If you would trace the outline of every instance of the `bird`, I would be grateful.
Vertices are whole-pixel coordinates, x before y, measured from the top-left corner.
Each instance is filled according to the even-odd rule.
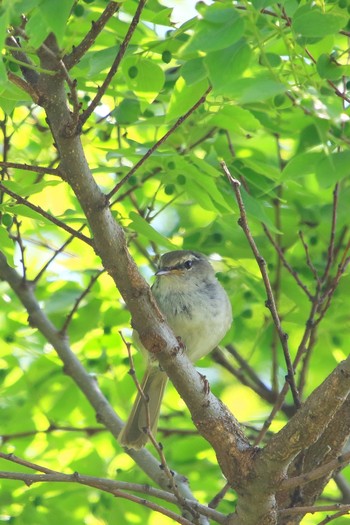
[[[213,268],[206,256],[198,252],[190,250],[175,250],[162,255],[155,275],[156,279],[151,289],[158,306],[174,334],[178,338],[192,362],[196,362],[214,349],[221,341],[231,326],[232,320],[232,310],[228,295],[217,279]],[[129,417],[119,436],[118,441],[124,448],[138,450],[145,446],[149,438],[148,428],[155,436],[161,404],[168,378],[166,373],[161,369],[156,358],[143,349],[143,353],[148,354],[148,364],[141,385],[141,389],[144,395],[138,393]]]

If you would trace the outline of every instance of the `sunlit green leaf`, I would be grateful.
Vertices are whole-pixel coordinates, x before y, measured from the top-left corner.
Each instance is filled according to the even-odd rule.
[[[209,53],[204,60],[208,70],[208,74],[215,91],[222,93],[227,93],[234,84],[237,79],[241,77],[244,71],[249,67],[249,63],[251,56],[251,50],[248,44],[243,40],[242,40],[222,50]]]
[[[129,216],[132,221],[128,226],[128,228],[135,232],[136,232],[145,237],[145,238],[171,250],[176,247],[165,237],[158,232],[144,219],[134,212],[130,212]]]
[[[324,13],[317,7],[311,4],[300,7],[294,15],[292,27],[295,31],[305,37],[323,37],[338,31],[346,25],[348,18],[345,13],[337,12],[336,14],[332,13]]]
[[[197,23],[197,28],[189,42],[186,46],[184,52],[189,53],[195,51],[203,51],[207,52],[224,49],[236,42],[242,36],[244,29],[244,19],[231,7],[225,8],[219,4],[214,4],[207,10],[205,18]]]
[[[150,103],[154,100],[163,86],[165,79],[164,73],[160,66],[148,59],[141,59],[134,57],[129,57],[123,61],[123,69],[126,81],[130,89],[138,96]],[[135,74],[129,75],[132,68],[135,70]]]
[[[208,86],[207,80],[203,80],[189,86],[185,83],[184,77],[180,77],[177,81],[170,100],[167,115],[167,120],[171,120],[184,114],[203,96]]]

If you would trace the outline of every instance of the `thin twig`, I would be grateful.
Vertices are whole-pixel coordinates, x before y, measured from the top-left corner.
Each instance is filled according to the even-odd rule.
[[[188,146],[185,151],[191,151],[192,150],[202,143],[206,141],[207,139],[212,137],[215,133],[218,130],[216,129],[218,128],[214,127],[211,129],[204,135],[199,139],[193,143]],[[183,154],[184,152],[184,151],[182,152]]]
[[[76,132],[78,128],[79,119],[79,115],[82,104],[79,100],[77,90],[77,83],[76,79],[72,80],[69,74],[63,61],[60,58],[59,65],[63,73],[68,86],[70,90],[70,92],[68,96],[71,102],[73,109],[71,122],[69,124],[69,130],[67,130],[67,125],[65,132],[70,131],[73,137]]]
[[[326,525],[332,521],[340,517],[350,513],[350,507],[348,508],[344,508],[331,516],[327,516],[326,518],[317,524],[318,525]]]
[[[2,191],[16,200],[20,204],[22,204],[31,209],[60,228],[66,231],[75,237],[79,239],[84,242],[90,246],[94,245],[93,244],[93,240],[89,238],[67,225],[63,222],[59,220],[55,217],[42,209],[42,208],[31,203],[26,199],[20,196],[12,191],[2,184],[0,182],[0,191]]]
[[[309,513],[314,514],[314,513],[330,511],[335,511],[341,509],[342,514],[347,513],[345,512],[350,512],[350,505],[335,504],[331,505],[314,506],[296,507],[292,507],[285,509],[280,510],[279,513],[281,515],[290,515],[299,514],[304,515]],[[328,523],[323,521],[317,525],[321,525],[321,523]]]
[[[296,356],[293,362],[293,367],[295,371],[303,355],[306,351],[306,346],[308,341],[315,326],[315,318],[319,304],[316,298],[311,304],[311,308],[310,313],[308,318],[303,336],[298,348]],[[283,404],[289,389],[289,384],[287,380],[283,386],[278,396],[274,406],[269,416],[266,420],[254,443],[254,446],[258,446],[258,444],[262,441],[268,430],[275,416],[281,408]]]
[[[102,432],[106,432],[106,427],[85,427],[77,428],[79,427],[62,426],[51,424],[47,428],[42,430],[38,429],[29,431],[18,432],[5,434],[0,434],[1,443],[5,443],[9,441],[19,439],[36,436],[38,434],[49,434],[55,432],[60,432],[85,433],[89,437]]]
[[[32,86],[32,85],[27,82],[26,80],[10,71],[7,71],[7,76],[10,82],[11,82],[21,90],[27,93],[36,105],[39,101],[39,96],[38,94]]]
[[[58,249],[54,250],[54,252],[52,256],[43,266],[36,276],[32,281],[34,284],[38,282],[42,276],[49,266],[60,253],[62,253],[65,248],[74,240],[75,236],[71,235]],[[76,231],[81,232],[86,226],[86,224],[84,224]]]
[[[223,499],[230,488],[230,484],[228,483],[226,483],[222,489],[214,496],[210,502],[209,501],[208,507],[213,509],[217,508],[217,507]]]
[[[229,171],[225,162],[222,162],[221,165],[234,191],[240,212],[240,218],[238,222],[242,228],[248,241],[260,270],[267,295],[266,305],[270,312],[279,336],[287,368],[287,379],[291,389],[295,406],[298,408],[301,406],[299,396],[295,382],[294,371],[290,355],[288,343],[288,335],[283,331],[279,315],[277,309],[271,285],[269,278],[265,260],[260,253],[248,226],[246,213],[244,204],[240,190],[240,182],[236,179],[234,179]]]
[[[116,496],[121,496],[118,491],[126,491],[137,492],[161,499],[170,503],[177,504],[176,496],[167,491],[149,486],[149,485],[112,480],[107,478],[103,478],[79,474],[78,472],[71,474],[66,474],[29,462],[11,454],[0,453],[0,458],[23,466],[42,473],[40,474],[29,474],[21,472],[16,472],[0,471],[0,479],[10,479],[22,481],[29,486],[34,483],[47,482],[56,482],[75,483],[86,486],[93,487]],[[214,520],[218,523],[223,524],[226,518],[223,514],[206,506],[186,498],[186,502],[193,512],[198,512],[202,515]]]
[[[13,454],[8,454],[1,452],[0,453],[0,458],[5,460],[10,461],[19,465],[26,467],[35,471],[41,472],[45,474],[54,474],[57,473],[53,470],[46,467],[41,466],[20,458],[17,456]]]
[[[183,525],[193,525],[193,522],[183,517],[182,517],[175,513],[161,506],[143,498],[117,490],[113,493],[116,497],[120,497],[141,505],[160,513],[163,514],[172,520],[177,522]]]
[[[320,278],[316,269],[313,264],[311,260],[308,244],[306,242],[304,238],[303,232],[300,230],[298,233],[303,246],[305,251],[306,259],[307,264],[311,271],[317,283],[320,283]]]
[[[306,384],[307,374],[311,358],[312,352],[315,346],[317,338],[317,325],[315,324],[310,333],[309,342],[305,351],[304,358],[299,377],[298,384],[298,389],[301,396],[304,391]]]
[[[158,167],[154,169],[149,173],[142,178],[141,181],[136,182],[135,184],[123,193],[118,196],[113,202],[110,206],[114,205],[115,203],[123,201],[123,199],[139,188],[148,180],[153,177],[157,174],[162,171],[162,168]]]
[[[91,115],[98,105],[118,70],[121,61],[124,56],[129,44],[133,34],[137,27],[143,9],[145,5],[147,0],[139,0],[138,6],[123,41],[120,46],[118,53],[107,75],[93,100],[91,102],[89,106],[80,117],[80,126],[81,128]]]
[[[343,252],[342,258],[338,266],[337,272],[336,274],[321,298],[321,302],[324,303],[322,307],[319,312],[319,316],[316,322],[318,324],[321,322],[330,306],[335,291],[338,285],[340,280],[346,269],[350,261],[350,256],[348,255],[350,250],[350,238]]]
[[[264,399],[265,399],[264,391],[259,389],[256,384],[255,384],[249,380],[246,375],[241,369],[237,369],[228,361],[226,357],[220,349],[216,348],[211,354],[213,361],[221,366],[236,378],[240,381],[240,383],[254,391],[258,395]]]
[[[23,273],[23,283],[25,283],[27,279],[27,271],[25,261],[25,255],[24,257],[25,252],[25,248],[21,235],[20,228],[21,224],[18,220],[17,217],[14,217],[14,221],[16,228],[17,233],[16,238],[15,238],[19,247],[21,255],[20,261],[22,265]]]
[[[59,169],[52,168],[33,165],[24,164],[12,162],[0,162],[0,167],[19,169],[26,171],[28,171],[45,174],[49,174],[57,176],[62,176],[62,174]]]
[[[334,248],[336,228],[337,214],[338,205],[339,187],[339,183],[337,183],[334,188],[333,193],[332,221],[331,226],[330,239],[328,249],[328,254],[326,267],[324,273],[321,278],[321,282],[324,283],[327,281],[329,274],[331,268],[334,260]]]
[[[208,86],[208,88],[203,95],[184,115],[180,117],[170,129],[149,149],[146,153],[133,167],[127,174],[112,190],[107,196],[109,200],[115,193],[119,191],[120,187],[124,185],[129,179],[144,163],[152,154],[155,150],[159,148],[167,139],[188,117],[201,105],[205,102],[207,96],[212,88]],[[110,204],[112,206],[117,200]]]
[[[273,392],[262,382],[260,378],[255,371],[239,353],[231,343],[226,346],[226,350],[233,356],[256,386],[256,392],[262,397],[267,400],[271,400],[273,396]]]
[[[288,479],[282,481],[279,486],[279,490],[284,490],[289,491],[294,488],[305,485],[310,482],[320,478],[328,474],[332,471],[346,466],[350,461],[350,452],[346,452],[348,453],[343,454],[313,470],[305,474]]]
[[[92,26],[79,45],[73,47],[72,52],[64,57],[63,61],[67,69],[70,70],[73,66],[77,64],[86,53],[93,44],[98,36],[102,31],[105,26],[109,20],[120,8],[121,4],[113,1],[110,1],[101,15],[96,22],[92,22]]]
[[[146,427],[144,430],[147,434],[150,441],[155,448],[159,456],[161,464],[160,466],[169,481],[169,489],[171,489],[176,498],[179,505],[191,513],[194,518],[196,513],[194,513],[192,508],[188,506],[184,497],[180,493],[176,484],[173,471],[169,467],[166,460],[162,446],[156,439],[152,432],[149,407],[149,399],[143,390],[141,385],[137,377],[134,365],[134,363],[131,351],[131,345],[124,337],[123,333],[120,331],[120,335],[126,347],[129,356],[130,368],[129,372],[135,384],[137,390],[142,399],[145,404],[146,414]]]
[[[313,300],[313,296],[306,285],[302,282],[297,273],[288,262],[281,248],[275,241],[268,228],[265,224],[262,224],[264,231],[272,245],[276,251],[280,259],[284,266],[295,280],[298,285],[304,292],[306,294],[310,301]]]
[[[86,288],[79,296],[76,300],[71,311],[70,312],[67,316],[65,321],[62,327],[59,332],[62,334],[66,333],[69,325],[74,315],[78,309],[80,304],[90,291],[97,280],[101,275],[103,273],[107,270],[104,269],[100,269],[95,275],[90,278],[90,282]]]
[[[329,86],[331,86],[334,91],[335,94],[339,97],[345,102],[350,103],[350,99],[346,94],[346,92],[341,92],[333,81],[327,79],[327,82]],[[317,62],[311,53],[307,48],[304,48],[304,49],[306,53],[314,64],[318,63]]]

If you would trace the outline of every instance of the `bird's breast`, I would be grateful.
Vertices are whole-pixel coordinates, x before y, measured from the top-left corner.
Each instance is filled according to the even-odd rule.
[[[230,327],[232,320],[231,306],[226,293],[219,283],[215,281],[206,283],[202,286],[176,292],[159,286],[153,291],[160,309],[165,316],[169,325],[176,336],[181,338],[192,361],[196,361],[214,349],[220,342]]]

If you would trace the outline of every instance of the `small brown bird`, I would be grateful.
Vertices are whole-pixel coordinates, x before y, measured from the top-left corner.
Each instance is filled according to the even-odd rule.
[[[227,294],[216,278],[213,268],[205,256],[194,251],[180,250],[167,253],[161,257],[159,268],[156,274],[156,280],[152,287],[152,291],[160,310],[164,315],[175,336],[180,337],[191,360],[195,362],[213,350],[220,342],[230,327],[232,320],[232,310]],[[158,361],[147,352],[148,358],[148,365],[141,385],[144,393],[148,398],[147,407],[145,401],[139,394],[136,399],[130,416],[119,437],[120,444],[125,447],[138,450],[147,444],[148,436],[146,431],[148,418],[147,411],[149,415],[150,428],[154,434],[156,430],[161,403],[167,381],[167,374],[159,368]]]

